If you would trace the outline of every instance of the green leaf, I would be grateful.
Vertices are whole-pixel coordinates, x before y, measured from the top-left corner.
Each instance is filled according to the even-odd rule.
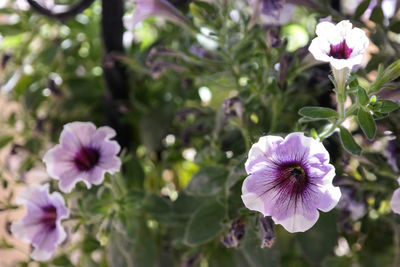
[[[13,141],[13,136],[7,136],[9,135],[5,136],[4,136],[0,138],[0,149],[4,147],[12,141]]]
[[[366,267],[387,266],[400,266],[395,263],[397,253],[399,248],[395,245],[397,236],[396,235],[389,220],[382,217],[380,217],[376,220],[364,220],[361,228],[363,233],[367,233],[363,249],[356,254],[359,260],[360,266]]]
[[[129,189],[142,189],[145,177],[145,175],[141,165],[136,156],[132,156],[126,163],[124,163],[126,183]]]
[[[363,1],[360,5],[359,4],[354,14],[354,19],[356,20],[360,18],[364,13],[367,9],[370,3],[370,0],[365,0],[367,1]]]
[[[121,266],[128,267],[143,266],[150,267],[160,266],[157,261],[161,257],[158,253],[155,240],[151,231],[147,225],[145,218],[139,216],[131,220],[138,225],[137,235],[134,241],[130,240],[126,236],[115,231],[112,231],[110,235],[110,241],[107,250],[107,258],[113,267]]]
[[[373,10],[370,17],[370,20],[376,23],[381,25],[383,24],[384,16],[382,9],[380,6],[376,6]]]
[[[1,237],[3,238],[0,241],[0,249],[12,249],[15,247],[12,244],[8,243],[8,242],[5,237]]]
[[[189,245],[196,245],[204,243],[216,237],[223,229],[222,221],[226,218],[226,207],[215,199],[205,203],[196,210],[192,216],[186,228],[185,233],[185,243]]]
[[[352,264],[352,258],[350,257],[335,257],[331,256],[333,257],[326,258],[324,262],[323,261],[323,266],[326,267],[336,267],[351,266]]]
[[[247,159],[247,154],[242,156],[241,157],[239,161],[230,171],[228,177],[226,181],[226,188],[228,189],[235,185],[237,182],[245,178],[247,175],[246,171],[244,166]]]
[[[342,127],[340,127],[340,139],[343,146],[349,153],[356,155],[361,155],[362,150],[360,146],[356,143],[351,134],[346,128]]]
[[[362,108],[359,108],[357,116],[358,122],[361,128],[369,140],[371,140],[375,137],[376,131],[376,125],[373,118],[372,114],[368,111],[367,111]]]
[[[158,220],[162,221],[166,220],[170,217],[172,209],[171,203],[166,200],[160,196],[159,196],[155,194],[150,194],[146,196],[146,197],[143,201],[142,205],[141,206],[141,210],[151,215]]]
[[[374,112],[375,110],[378,112],[385,113],[389,113],[393,111],[394,111],[399,108],[399,106],[396,102],[388,100],[378,100],[376,103],[375,107],[374,105]]]
[[[329,108],[319,107],[304,107],[299,110],[299,114],[306,117],[312,118],[329,119],[327,118],[339,117],[339,113],[334,110]]]
[[[72,264],[66,255],[62,255],[58,257],[54,259],[53,258],[52,264],[56,266],[73,266]]]
[[[398,33],[400,33],[400,21],[395,21],[397,22],[392,23],[389,27],[388,29],[393,32]]]
[[[208,266],[211,267],[216,267],[227,266],[234,267],[238,265],[236,263],[235,265],[234,255],[236,254],[234,250],[224,247],[221,243],[217,248],[213,250],[208,259]]]
[[[358,84],[357,76],[353,74],[352,73],[348,79],[347,78],[347,83],[351,89],[352,88],[356,87],[360,84]]]
[[[357,95],[358,103],[362,105],[362,106],[366,106],[369,102],[369,98],[364,88],[360,87],[359,86],[357,93]]]
[[[235,253],[235,259],[237,263],[237,266],[247,266],[251,267],[268,266],[287,266],[289,265],[279,264],[279,252],[278,248],[276,244],[270,248],[261,248],[262,239],[262,231],[256,228],[255,223],[251,222],[246,227],[246,232],[243,238],[239,244],[239,249],[237,253]],[[258,216],[256,216],[257,224],[259,226],[258,220]]]
[[[297,242],[298,242],[303,253],[307,259],[316,264],[321,263],[324,259],[332,254],[335,246],[337,243],[338,236],[336,228],[337,217],[333,211],[328,213],[320,213],[320,217],[315,226],[314,226],[309,230],[303,233],[299,233],[295,235]]]
[[[217,167],[205,167],[195,174],[189,183],[186,189],[189,194],[200,196],[205,196],[214,195],[221,191],[225,184],[228,174],[227,170],[223,168]]]
[[[93,237],[89,235],[86,235],[83,241],[82,240],[81,248],[84,253],[90,253],[101,247],[101,246],[98,240],[97,240]]]
[[[23,23],[18,23],[16,24],[1,24],[0,27],[0,31],[3,36],[7,36],[20,34],[20,33],[24,31],[22,24]]]

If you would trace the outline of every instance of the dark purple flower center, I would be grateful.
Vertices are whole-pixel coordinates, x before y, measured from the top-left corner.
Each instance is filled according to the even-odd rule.
[[[345,39],[341,43],[334,45],[331,44],[330,47],[330,51],[329,56],[330,56],[337,59],[348,59],[350,56],[353,50],[353,49],[348,47]]]
[[[50,228],[54,228],[56,227],[57,213],[57,208],[52,205],[47,205],[49,206],[42,207],[43,215],[42,213],[41,222],[44,224],[48,227]]]
[[[309,180],[306,172],[304,168],[300,164],[296,163],[288,163],[281,165],[278,169],[277,185],[285,191],[290,194],[298,195],[302,193],[307,187]]]
[[[75,154],[74,162],[79,171],[88,171],[91,169],[98,163],[100,155],[97,149],[92,148],[88,147],[82,147],[76,155]]]

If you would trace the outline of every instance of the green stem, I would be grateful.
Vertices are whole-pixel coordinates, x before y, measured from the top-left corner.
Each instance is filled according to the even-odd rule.
[[[319,137],[319,141],[321,142],[326,138],[330,136],[336,129],[340,124],[339,121],[336,121],[336,122],[332,124],[332,125],[329,129],[329,130],[324,133],[322,133]]]
[[[280,101],[275,101],[273,104],[273,111],[271,124],[269,132],[272,133],[276,130],[276,128],[280,111],[281,103]]]
[[[323,133],[319,136],[319,140],[322,141],[326,138],[330,136],[337,128],[339,126],[350,116],[351,116],[355,109],[356,110],[359,106],[356,104],[352,105],[351,107],[346,110],[344,110],[344,103],[338,102],[342,104],[339,105],[339,111],[340,116],[338,120],[333,123],[329,130]],[[342,113],[340,110],[343,110]]]
[[[346,82],[349,75],[349,70],[350,69],[346,68],[339,70],[332,67],[333,72],[335,80],[336,97],[338,105],[338,109],[339,117],[326,132],[322,133],[319,137],[319,140],[322,141],[326,138],[330,136],[337,128],[339,126],[343,123],[348,116],[347,114],[351,114],[354,110],[354,109],[358,107],[357,104],[352,105],[346,112],[344,105],[347,96],[346,91]]]
[[[246,127],[244,126],[240,127],[240,128],[245,141],[246,151],[249,151],[251,147],[250,139],[250,135]]]

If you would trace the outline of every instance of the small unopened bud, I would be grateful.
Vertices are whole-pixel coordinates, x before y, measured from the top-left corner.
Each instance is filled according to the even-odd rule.
[[[275,238],[274,233],[274,223],[271,217],[272,216],[261,216],[260,221],[262,227],[263,233],[263,239],[261,244],[261,248],[267,247],[269,248],[273,246]]]
[[[61,90],[59,88],[57,84],[54,79],[49,79],[47,83],[48,88],[49,88],[51,93],[55,96],[57,97],[61,97],[63,94]]]
[[[242,219],[238,219],[232,222],[232,224],[227,235],[223,236],[222,235],[221,241],[225,246],[229,248],[233,247],[237,247],[238,243],[239,240],[244,236],[245,232],[245,224],[243,220]]]
[[[188,259],[183,265],[185,267],[191,267],[195,266],[198,262],[201,256],[200,252],[199,254],[197,254]]]
[[[369,93],[377,92],[378,91],[382,88],[388,83],[396,79],[400,76],[400,60],[398,60],[394,62],[388,67],[383,71],[382,70],[381,64],[379,67],[378,72],[378,76],[374,83],[371,86],[368,92]]]
[[[242,122],[243,114],[243,106],[242,102],[239,97],[234,97],[226,99],[225,100],[223,105],[225,112],[225,114],[228,116],[237,116]]]
[[[268,27],[266,30],[267,43],[269,47],[274,48],[278,48],[282,46],[282,41],[280,37],[280,27],[276,26],[268,26]]]
[[[11,58],[11,54],[7,53],[4,53],[1,59],[1,69],[5,69],[5,68],[7,64]]]
[[[390,66],[385,69],[382,79],[385,83],[390,82],[394,80],[400,76],[400,60],[396,60],[398,61],[393,62]]]

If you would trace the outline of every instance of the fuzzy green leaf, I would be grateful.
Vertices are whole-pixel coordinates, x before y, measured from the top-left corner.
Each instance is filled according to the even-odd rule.
[[[375,105],[374,110],[375,111],[382,113],[389,113],[394,111],[399,108],[399,105],[395,102],[388,100],[378,100]]]
[[[0,149],[4,147],[12,141],[13,141],[13,136],[4,136],[0,138]]]
[[[299,114],[305,117],[313,118],[326,119],[335,117],[339,117],[339,113],[334,110],[329,108],[319,107],[304,107],[299,110]]]
[[[222,222],[226,216],[226,207],[216,200],[214,199],[204,204],[197,209],[192,216],[186,228],[185,235],[185,242],[189,245],[196,245],[204,243],[212,239],[218,235],[222,231],[223,227]]]
[[[367,111],[362,108],[359,108],[357,116],[358,122],[361,128],[369,140],[371,140],[375,137],[376,131],[376,125],[373,118],[372,114],[368,111]]]
[[[365,0],[367,1],[363,1],[360,5],[359,4],[354,14],[354,19],[358,19],[364,14],[368,7],[370,3],[370,0]]]
[[[369,98],[364,88],[360,87],[359,86],[357,93],[357,95],[358,103],[362,105],[362,106],[366,106],[369,102]]]
[[[340,139],[343,146],[349,153],[356,155],[361,155],[362,150],[360,146],[356,143],[353,137],[349,131],[345,128],[344,127],[340,127]]]

